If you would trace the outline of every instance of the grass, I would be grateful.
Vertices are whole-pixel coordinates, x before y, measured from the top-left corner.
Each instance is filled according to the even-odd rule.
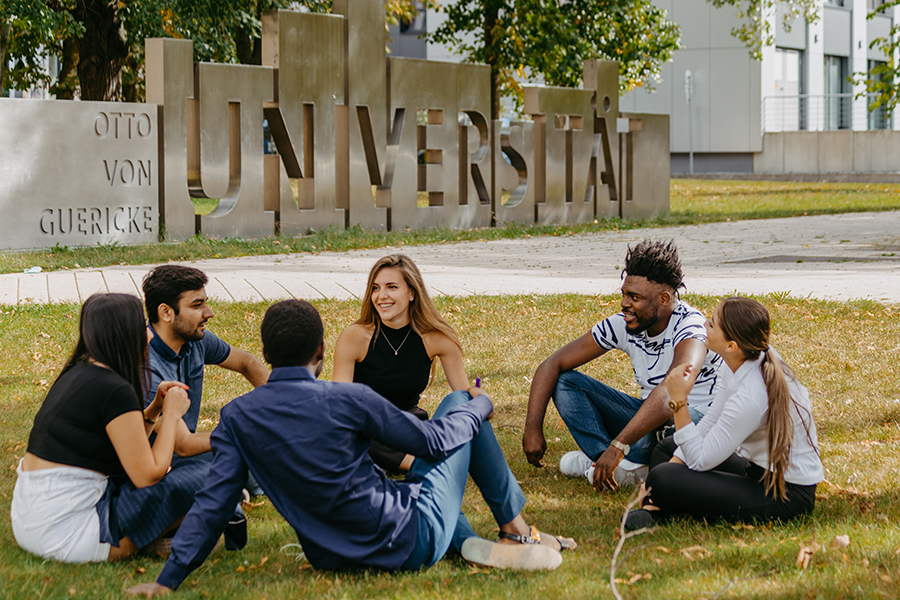
[[[736,220],[900,209],[900,184],[819,183],[685,180],[671,181],[671,209],[669,214],[649,220],[624,222],[618,219],[606,219],[591,223],[565,226],[539,225],[459,230],[436,228],[412,231],[372,232],[355,226],[343,231],[333,230],[314,232],[297,238],[275,237],[254,240],[193,238],[181,243],[161,243],[133,246],[113,244],[79,248],[60,246],[43,250],[0,253],[0,273],[18,272],[36,265],[46,270],[97,267],[119,264],[150,264],[211,258],[352,249],[461,241],[505,239],[543,235],[564,235],[570,232],[589,232]]]
[[[679,521],[626,542],[626,561],[619,569],[625,598],[712,598],[730,582],[725,598],[891,598],[900,595],[900,450],[900,361],[900,308],[863,301],[840,303],[777,296],[760,297],[774,316],[775,344],[811,391],[828,483],[821,485],[814,515],[788,524],[736,526]],[[561,295],[438,298],[439,309],[461,334],[469,379],[479,376],[498,407],[494,423],[502,447],[528,499],[524,516],[547,531],[574,536],[581,545],[556,572],[541,574],[508,573],[471,569],[457,559],[447,558],[426,572],[413,574],[319,572],[279,549],[297,539],[267,500],[250,512],[249,545],[241,552],[218,552],[177,591],[181,598],[612,598],[607,580],[617,524],[628,493],[597,494],[583,481],[563,478],[556,467],[560,456],[576,446],[553,408],[548,414],[545,429],[549,447],[544,470],[529,467],[520,450],[529,380],[540,361],[565,342],[584,333],[598,319],[617,310],[617,297]],[[18,457],[23,454],[34,415],[76,334],[78,305],[28,306],[5,309],[0,316],[0,350],[5,358],[0,385],[0,511],[8,515]],[[163,566],[160,559],[140,558],[117,564],[77,566],[45,562],[22,551],[14,543],[8,517],[0,519],[0,596],[8,598],[120,597],[124,588],[153,578]],[[217,304],[213,330],[225,340],[259,355],[258,331],[265,305],[261,304]],[[207,371],[201,428],[212,428],[222,405],[249,387],[240,377],[212,366]],[[613,352],[586,366],[583,371],[625,391],[636,392],[627,356]],[[349,301],[319,301],[330,349],[338,333],[355,318],[359,305]],[[494,523],[476,492],[470,491],[463,507],[478,532],[491,538]],[[432,410],[449,389],[439,369],[422,402]],[[805,571],[794,565],[800,547],[815,541],[822,546]],[[708,314],[719,298],[689,295],[686,299]],[[842,550],[830,545],[836,534],[850,536],[850,546]],[[330,376],[331,363],[327,359],[324,379]]]

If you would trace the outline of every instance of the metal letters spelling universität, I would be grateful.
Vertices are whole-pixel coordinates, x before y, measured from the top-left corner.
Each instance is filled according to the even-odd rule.
[[[191,41],[153,38],[146,41],[146,104],[0,99],[0,247],[19,248],[116,243],[147,243],[161,238],[179,240],[195,235],[257,237],[359,225],[376,231],[441,226],[460,228],[520,223],[578,223],[606,217],[640,218],[668,209],[668,116],[618,114],[618,70],[615,62],[587,61],[584,68],[584,89],[525,86],[525,108],[531,121],[513,122],[490,120],[490,67],[386,56],[383,0],[333,0],[333,16],[280,11],[263,16],[262,66],[193,63]],[[206,198],[213,211],[198,217],[192,199]],[[277,153],[264,153],[264,121],[268,125]]]

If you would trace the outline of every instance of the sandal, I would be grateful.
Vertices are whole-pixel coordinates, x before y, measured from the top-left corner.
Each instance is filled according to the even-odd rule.
[[[528,545],[533,544],[540,544],[542,535],[555,539],[560,545],[560,552],[568,550],[574,550],[577,546],[566,538],[557,537],[546,533],[542,534],[535,526],[531,526],[531,535],[522,535],[510,533],[503,531],[499,531],[498,538],[511,540],[519,543]]]

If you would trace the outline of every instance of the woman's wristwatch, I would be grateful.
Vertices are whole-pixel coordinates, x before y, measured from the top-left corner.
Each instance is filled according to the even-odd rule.
[[[669,399],[668,406],[673,413],[676,412],[687,405],[688,403],[686,399],[678,400],[678,401]]]

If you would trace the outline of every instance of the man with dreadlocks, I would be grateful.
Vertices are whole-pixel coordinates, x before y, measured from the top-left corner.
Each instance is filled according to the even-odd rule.
[[[700,419],[715,397],[716,370],[722,359],[705,348],[705,318],[699,311],[679,299],[678,289],[683,288],[681,264],[674,242],[645,240],[627,250],[623,275],[621,311],[596,324],[589,332],[559,349],[539,366],[532,381],[522,445],[528,461],[539,468],[547,446],[543,431],[543,420],[551,397],[580,449],[563,455],[559,468],[567,476],[588,478],[596,489],[614,489],[621,485],[639,485],[646,477],[650,450],[656,439],[655,432],[672,419],[664,379],[670,368],[685,363],[692,364],[696,379],[689,398],[689,409],[695,422]],[[614,348],[629,354],[637,382],[641,388],[640,398],[632,397],[574,370]]]

